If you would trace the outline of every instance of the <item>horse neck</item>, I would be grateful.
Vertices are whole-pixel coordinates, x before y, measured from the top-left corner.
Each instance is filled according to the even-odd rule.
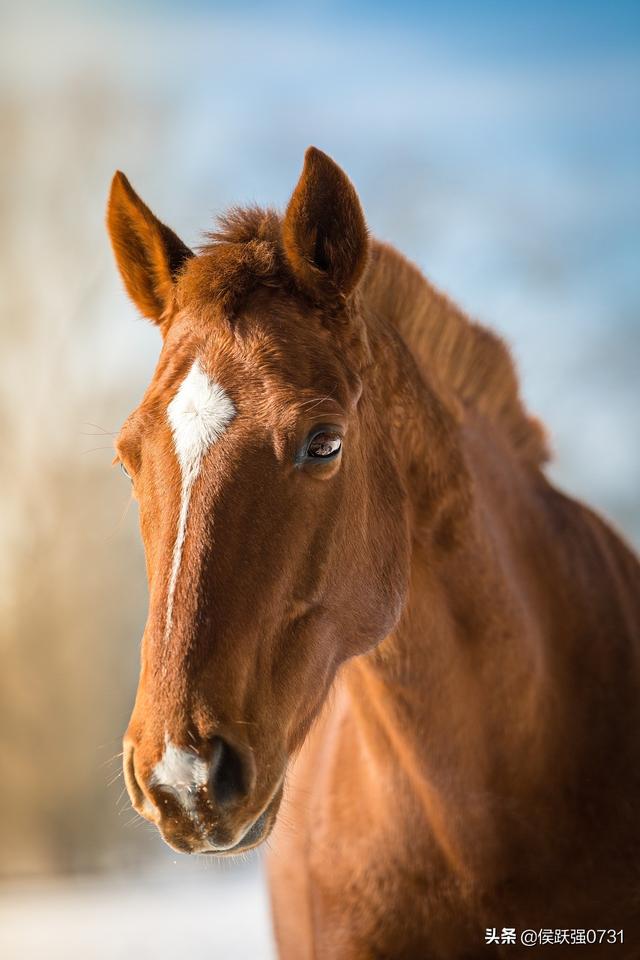
[[[376,650],[351,664],[357,688],[377,689],[378,722],[406,733],[416,730],[420,753],[427,754],[429,740],[437,744],[434,755],[444,756],[448,743],[452,757],[469,749],[470,773],[486,747],[498,753],[518,748],[504,728],[505,717],[497,705],[508,703],[510,723],[519,731],[523,743],[541,723],[538,711],[547,694],[548,661],[542,624],[536,621],[536,594],[542,587],[527,564],[527,553],[548,552],[549,545],[537,531],[544,527],[532,469],[520,464],[490,425],[469,415],[471,421],[452,431],[440,447],[449,459],[438,477],[433,466],[427,473],[440,485],[440,495],[432,499],[427,488],[412,490],[413,535],[409,587],[404,609],[396,628]]]
[[[471,834],[486,809],[469,811],[469,797],[493,791],[510,794],[513,783],[525,791],[540,773],[528,747],[546,734],[540,716],[549,695],[542,632],[532,617],[527,572],[519,559],[523,546],[513,534],[524,525],[535,536],[540,499],[534,494],[540,471],[520,460],[497,425],[455,403],[455,397],[439,395],[414,363],[400,338],[384,329],[381,346],[376,332],[372,339],[384,355],[385,384],[378,384],[380,397],[402,384],[403,413],[389,409],[394,422],[403,424],[397,448],[408,448],[403,466],[413,529],[410,584],[405,607],[396,629],[375,651],[346,665],[344,689],[369,756],[378,756],[384,768],[399,764],[428,815],[446,858],[455,863],[463,859],[459,830]],[[467,825],[451,827],[463,809]]]
[[[372,262],[363,285],[364,314],[373,356],[372,375],[373,415],[396,440],[396,456],[405,485],[413,535],[410,589],[404,614],[395,632],[369,662],[393,662],[396,673],[410,660],[409,683],[422,659],[432,676],[434,668],[434,644],[440,649],[466,642],[465,651],[482,645],[485,634],[496,656],[504,656],[494,632],[498,622],[504,626],[502,633],[519,634],[526,649],[529,641],[523,635],[520,599],[531,576],[519,562],[524,552],[550,546],[543,541],[545,498],[538,495],[546,481],[538,466],[541,451],[515,443],[509,419],[490,416],[491,406],[481,401],[476,407],[451,383],[447,383],[441,345],[448,341],[441,335],[449,317],[452,326],[470,338],[472,346],[459,352],[473,357],[473,339],[478,331],[455,306],[434,290],[417,269],[392,248],[374,242]],[[515,388],[510,403],[537,440],[542,435],[522,410],[508,351],[492,334],[482,330],[481,344],[493,339],[493,358],[503,374],[505,361],[509,366],[507,390]],[[431,360],[430,333],[440,340],[440,359]],[[450,380],[461,380],[455,368]],[[486,364],[486,354],[477,357]],[[483,379],[490,381],[490,369]]]
[[[396,840],[414,849],[422,842],[464,881],[510,873],[517,853],[536,836],[569,834],[592,815],[573,785],[608,778],[607,798],[618,796],[614,784],[628,780],[628,771],[640,769],[634,731],[640,721],[640,567],[630,550],[592,512],[554,490],[538,467],[540,446],[521,447],[506,422],[456,396],[415,357],[400,333],[412,328],[412,299],[423,294],[414,272],[410,294],[389,295],[383,282],[365,306],[374,361],[375,414],[389,437],[395,433],[412,534],[409,590],[396,629],[374,651],[346,663],[336,688],[336,716],[349,762],[360,809],[391,850]],[[612,824],[627,813],[609,810]],[[634,778],[632,790],[640,797],[640,776]]]

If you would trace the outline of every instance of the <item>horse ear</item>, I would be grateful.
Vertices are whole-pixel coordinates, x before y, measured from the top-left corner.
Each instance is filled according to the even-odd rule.
[[[327,155],[313,146],[306,150],[303,170],[288,205],[283,222],[283,239],[284,251],[294,275],[302,287],[312,294],[336,292],[346,296],[354,289],[366,265],[368,246],[367,229],[362,209],[355,189],[342,169]]]
[[[171,305],[176,277],[184,264],[193,254],[174,232],[158,220],[137,195],[124,175],[118,171],[113,178],[108,205],[107,225],[116,261],[127,292],[141,313],[158,324],[162,324],[167,317],[167,308]]]

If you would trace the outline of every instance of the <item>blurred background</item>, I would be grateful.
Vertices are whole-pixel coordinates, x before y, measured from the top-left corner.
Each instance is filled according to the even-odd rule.
[[[225,960],[274,957],[260,859],[223,866],[175,855],[130,810],[119,774],[120,739],[133,701],[146,602],[144,563],[127,481],[110,468],[113,435],[145,390],[160,347],[157,331],[139,319],[123,293],[104,230],[104,208],[111,175],[121,167],[156,214],[192,245],[229,203],[254,201],[284,206],[297,178],[306,146],[312,143],[333,155],[356,182],[373,233],[399,246],[474,317],[498,329],[514,347],[529,407],[549,425],[556,456],[550,473],[563,488],[602,510],[637,547],[640,542],[640,280],[640,8],[636,2],[429,2],[361,3],[70,2],[0,2],[0,319],[2,330],[0,389],[0,651],[0,956],[5,960],[40,958],[174,958],[178,948]]]

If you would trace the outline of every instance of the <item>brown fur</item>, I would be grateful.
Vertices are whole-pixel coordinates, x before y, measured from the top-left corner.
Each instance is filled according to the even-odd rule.
[[[181,269],[192,253],[171,229],[162,224],[140,200],[136,195],[124,174],[118,172],[114,177],[108,211],[108,227],[116,259],[128,293],[135,301],[141,312],[151,320],[161,324],[171,305],[175,280]]]
[[[150,599],[138,696],[125,742],[127,782],[134,804],[178,850],[197,849],[197,833],[181,810],[148,782],[165,736],[206,756],[215,737],[224,737],[254,770],[248,795],[225,809],[202,799],[197,811],[213,838],[231,838],[263,811],[262,841],[274,825],[288,779],[269,860],[277,941],[284,960],[380,958],[449,960],[500,955],[500,948],[483,948],[485,927],[625,927],[625,946],[610,947],[619,956],[639,956],[640,848],[640,573],[636,558],[595,514],[554,490],[540,470],[548,452],[541,427],[523,410],[512,361],[500,339],[467,319],[394,250],[369,239],[354,188],[330,159],[312,148],[284,218],[258,209],[232,211],[196,257],[187,257],[129,188],[114,182],[109,221],[116,255],[133,300],[163,326],[164,346],[153,382],[118,439],[118,454],[133,475],[147,559]],[[196,356],[232,397],[239,414],[209,454],[194,492],[169,644],[163,639],[167,580],[177,519],[179,478],[165,408]],[[300,444],[318,423],[331,423],[344,434],[343,458],[324,464],[295,463]],[[526,949],[508,945],[504,956],[528,955]],[[535,954],[559,956],[565,948],[554,945]],[[581,954],[603,956],[603,947],[582,947]]]

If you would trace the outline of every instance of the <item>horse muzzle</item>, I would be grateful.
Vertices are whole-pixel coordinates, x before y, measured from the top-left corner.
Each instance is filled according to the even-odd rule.
[[[125,781],[133,807],[143,817],[157,826],[164,840],[178,852],[230,855],[253,848],[266,839],[274,824],[282,796],[284,770],[273,785],[260,785],[253,753],[247,746],[232,743],[220,737],[213,738],[197,750],[190,746],[178,746],[166,737],[161,758],[152,765],[145,761],[142,752],[129,739],[124,740],[124,767]]]

